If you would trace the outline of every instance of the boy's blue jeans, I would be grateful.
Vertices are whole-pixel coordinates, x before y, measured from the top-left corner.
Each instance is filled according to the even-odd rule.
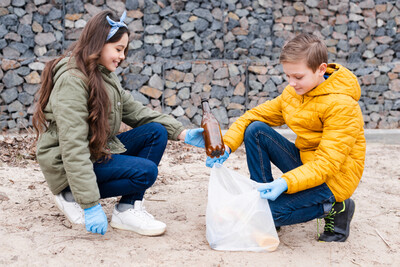
[[[128,150],[122,154],[113,154],[110,160],[102,163],[94,162],[94,171],[96,175],[101,198],[105,198],[117,196],[121,196],[120,203],[134,204],[135,200],[142,200],[144,194],[147,189],[152,186],[156,180],[158,173],[158,165],[161,159],[167,144],[168,138],[168,134],[164,126],[158,123],[149,123],[123,133],[116,135]]]
[[[260,183],[272,182],[273,180],[271,169],[271,162],[284,173],[289,171],[302,165],[298,148],[291,142],[285,138],[265,123],[257,121],[250,124],[245,131],[244,141],[246,150],[248,167],[250,172],[251,179]],[[292,194],[283,193],[274,201],[269,201],[269,203],[276,227],[280,226],[300,223],[322,217],[329,212],[335,199],[331,191],[324,182],[322,185]]]

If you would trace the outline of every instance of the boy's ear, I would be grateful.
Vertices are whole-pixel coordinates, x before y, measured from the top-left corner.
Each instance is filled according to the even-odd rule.
[[[319,75],[322,76],[324,75],[327,69],[327,63],[321,63],[318,69]]]

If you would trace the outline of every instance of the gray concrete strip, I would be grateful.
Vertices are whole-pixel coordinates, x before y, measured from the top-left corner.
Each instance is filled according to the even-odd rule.
[[[400,129],[365,129],[365,134],[367,142],[373,143],[394,144],[400,144]],[[294,140],[296,137],[295,133],[292,130],[288,129],[276,129],[276,131],[280,133],[282,135],[291,140]],[[2,134],[4,135],[0,135],[0,141],[3,141],[5,136],[12,137],[18,136],[18,134]],[[227,130],[222,130],[222,133],[225,134]],[[26,136],[26,134],[21,134],[21,136]]]
[[[373,143],[394,144],[400,144],[400,129],[365,129],[365,133],[366,141],[369,143]],[[277,133],[278,132],[285,137],[293,141],[296,137],[295,133],[292,130],[288,129],[276,129]],[[223,134],[225,134],[226,130],[225,131],[224,129]]]
[[[400,144],[400,129],[365,129],[365,134],[367,142],[372,142],[388,144]]]
[[[365,133],[366,141],[369,143],[373,143],[394,144],[400,144],[400,129],[365,129]],[[289,139],[295,139],[296,136],[292,130],[288,129],[277,129],[278,132],[284,136]]]

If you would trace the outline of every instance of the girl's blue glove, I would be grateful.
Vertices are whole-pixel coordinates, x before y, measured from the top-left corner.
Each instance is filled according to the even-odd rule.
[[[106,233],[108,225],[107,218],[100,204],[97,205],[86,209],[84,209],[85,221],[86,230],[93,233],[98,233],[103,235]]]
[[[278,178],[280,179],[275,180],[272,182],[264,184],[259,187],[258,186],[258,191],[260,191],[260,197],[264,199],[267,199],[273,201],[280,195],[285,191],[289,188],[288,187],[287,182],[282,178]]]
[[[205,143],[203,135],[204,128],[197,128],[195,129],[191,129],[187,130],[184,142],[187,144],[202,148],[206,147],[205,146]]]
[[[227,150],[225,150],[224,155],[221,156],[217,158],[217,157],[212,158],[208,156],[206,160],[206,166],[210,168],[212,168],[216,162],[222,165],[228,158],[230,154],[229,153]]]

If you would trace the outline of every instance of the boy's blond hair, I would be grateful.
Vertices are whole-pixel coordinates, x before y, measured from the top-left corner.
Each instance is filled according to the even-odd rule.
[[[328,54],[326,45],[319,38],[311,34],[303,33],[298,35],[289,41],[283,48],[280,57],[280,63],[286,63],[284,62],[291,63],[296,62],[305,61],[308,66],[314,73],[322,63],[328,63]]]

